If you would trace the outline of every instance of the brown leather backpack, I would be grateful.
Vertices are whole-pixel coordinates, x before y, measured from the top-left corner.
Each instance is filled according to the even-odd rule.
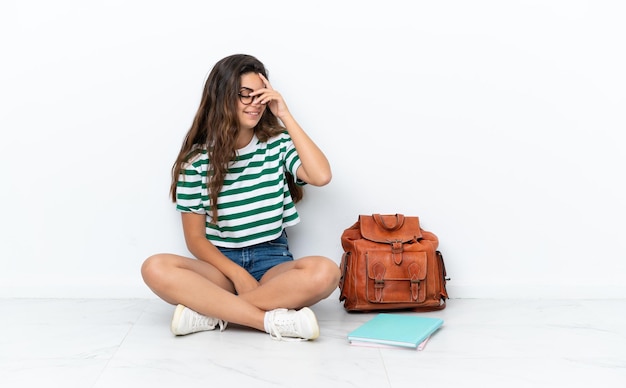
[[[339,287],[340,291],[339,300],[344,302],[344,308],[349,312],[364,311],[405,310],[424,311],[440,310],[445,308],[448,295],[446,289],[447,276],[441,252],[437,250],[438,246],[438,238],[432,233],[421,229],[418,217],[406,217],[402,214],[388,215],[372,214],[374,215],[360,215],[358,221],[342,233],[341,241],[344,252],[340,265],[342,274]]]

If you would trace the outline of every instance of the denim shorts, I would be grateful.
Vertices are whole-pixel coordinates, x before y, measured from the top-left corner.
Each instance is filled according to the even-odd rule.
[[[281,263],[293,260],[293,256],[290,252],[288,246],[288,240],[285,230],[282,235],[276,239],[271,241],[242,248],[231,248],[217,247],[221,252],[230,259],[245,269],[258,281],[259,281],[266,272],[273,267]]]

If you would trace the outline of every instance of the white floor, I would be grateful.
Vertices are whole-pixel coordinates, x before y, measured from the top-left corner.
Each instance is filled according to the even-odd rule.
[[[157,299],[128,300],[56,299],[0,299],[0,387],[25,387],[169,387],[361,387],[525,387],[626,387],[626,300],[496,300],[452,299],[444,311],[422,314],[444,318],[445,324],[431,339],[423,351],[353,347],[346,342],[347,333],[374,315],[346,313],[334,296],[313,307],[323,331],[317,340],[308,342],[279,342],[260,332],[230,326],[223,332],[205,332],[182,337],[171,336],[168,324],[174,308]]]

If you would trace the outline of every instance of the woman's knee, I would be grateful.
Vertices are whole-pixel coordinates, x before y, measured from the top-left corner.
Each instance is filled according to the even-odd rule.
[[[319,256],[312,258],[312,274],[311,278],[315,284],[315,288],[332,292],[338,285],[340,277],[340,270],[338,264],[328,258]]]
[[[146,283],[151,284],[157,282],[162,279],[167,272],[167,268],[171,265],[171,260],[168,254],[157,254],[147,258],[144,262],[141,267],[141,273],[143,278]]]

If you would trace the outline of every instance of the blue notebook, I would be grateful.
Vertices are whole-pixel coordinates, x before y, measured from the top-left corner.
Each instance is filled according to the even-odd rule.
[[[443,320],[439,318],[385,313],[380,313],[370,320],[348,334],[348,339],[351,344],[368,344],[366,343],[394,346],[413,348],[417,349],[420,344],[426,340],[438,329],[442,326]]]

